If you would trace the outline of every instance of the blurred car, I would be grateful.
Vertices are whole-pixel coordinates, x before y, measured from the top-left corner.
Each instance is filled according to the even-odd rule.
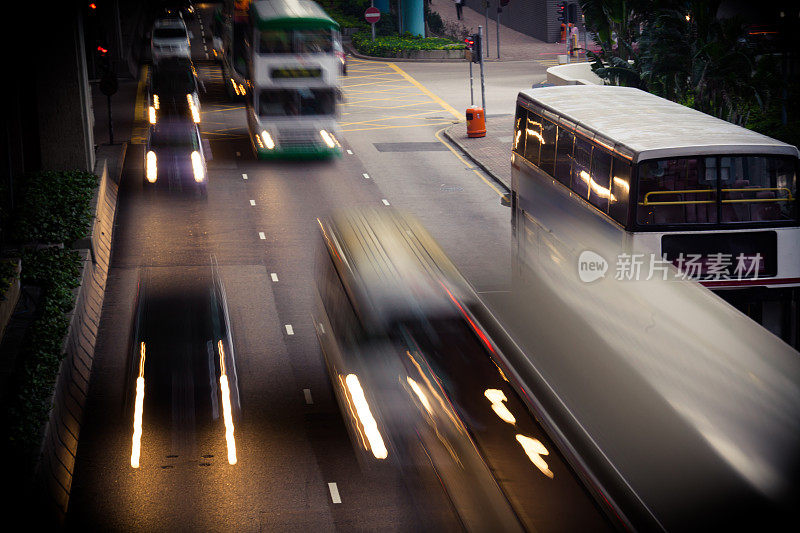
[[[237,368],[230,322],[225,293],[216,259],[212,256],[210,267],[192,267],[190,275],[177,279],[162,272],[144,269],[138,283],[128,349],[124,391],[124,409],[127,420],[133,421],[131,445],[130,468],[146,470],[162,467],[165,461],[194,456],[199,445],[203,457],[209,460],[226,460],[228,465],[237,465],[236,428],[241,418],[241,404]]]
[[[191,58],[190,50],[189,33],[184,21],[178,17],[171,17],[157,20],[154,24],[151,37],[151,55],[153,63],[156,64],[166,57],[183,57],[189,59]]]
[[[198,91],[198,79],[195,68],[189,59],[170,57],[162,60],[153,69],[148,86],[148,117],[150,124],[156,124],[160,117],[168,117],[177,116],[189,119],[196,123],[201,122],[200,103]]]
[[[186,190],[193,187],[205,198],[207,191],[207,172],[204,148],[197,125],[192,122],[184,120],[165,120],[151,127],[146,144],[144,167],[144,185],[153,187],[158,183],[166,183],[170,190]]]

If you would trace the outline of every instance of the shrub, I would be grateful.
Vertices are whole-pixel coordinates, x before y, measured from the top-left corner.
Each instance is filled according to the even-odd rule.
[[[353,35],[352,42],[358,52],[372,57],[395,57],[403,51],[416,50],[432,50],[465,49],[464,44],[441,38],[426,38],[414,36],[409,33],[399,36],[381,36],[372,41],[370,33],[360,32]]]
[[[42,290],[34,321],[27,330],[18,359],[13,393],[8,400],[8,442],[12,449],[22,457],[31,458],[40,443],[40,429],[46,421],[51,406],[50,401],[62,356],[62,343],[69,326],[67,314],[72,309],[74,302],[72,291],[80,282],[81,263],[79,252],[72,250],[52,247],[34,251],[26,251],[23,255],[22,279],[25,283],[39,286]]]
[[[13,236],[18,242],[59,243],[71,243],[85,236],[91,219],[91,202],[94,190],[98,182],[98,177],[90,172],[76,171],[47,171],[36,174],[29,178],[22,200],[16,212]]]

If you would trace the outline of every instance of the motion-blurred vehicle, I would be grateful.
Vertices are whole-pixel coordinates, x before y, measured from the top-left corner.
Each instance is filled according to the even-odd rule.
[[[155,186],[162,183],[171,190],[181,190],[196,189],[204,198],[207,193],[207,184],[208,178],[204,148],[198,127],[195,123],[185,120],[165,120],[150,127],[146,144],[144,166],[144,186]]]
[[[476,313],[487,316],[477,296],[427,231],[410,215],[391,210],[360,210],[339,213],[319,221],[324,243],[317,262],[318,301],[314,315],[317,333],[332,383],[355,448],[367,470],[387,463],[403,471],[408,469],[436,474],[465,529],[477,531],[565,530],[584,531],[610,530],[612,526],[508,382],[496,346]]]
[[[335,56],[338,58],[341,64],[341,74],[346,77],[347,73],[347,56],[344,50],[342,45],[341,40],[335,40],[334,43],[333,48]]]
[[[197,123],[201,122],[201,110],[198,89],[198,79],[196,71],[191,61],[185,58],[171,58],[164,58],[158,65],[154,66],[148,85],[148,119],[151,124],[156,124],[161,117],[183,117]]]
[[[129,346],[125,379],[125,415],[131,426],[130,468],[146,470],[166,468],[180,463],[193,462],[202,457],[208,462],[221,460],[230,465],[237,465],[236,426],[241,419],[241,406],[236,361],[224,287],[221,280],[216,260],[212,257],[209,267],[197,268],[193,275],[180,280],[144,269],[139,281]]]
[[[156,64],[166,57],[181,57],[191,59],[189,33],[183,20],[179,17],[170,17],[157,20],[154,24],[151,36],[151,55],[153,64]]]

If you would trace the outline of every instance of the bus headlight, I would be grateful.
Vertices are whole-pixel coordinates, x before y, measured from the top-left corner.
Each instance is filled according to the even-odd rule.
[[[160,107],[160,103],[159,96],[156,94],[154,94],[153,97],[153,106],[157,111]]]
[[[195,101],[191,94],[187,94],[187,99],[192,118],[195,123],[200,123],[201,119],[199,110]]]
[[[335,147],[335,143],[332,137],[325,129],[319,131],[321,137],[325,143],[329,148],[333,148]]]
[[[195,181],[199,183],[205,181],[205,172],[201,158],[201,157],[198,151],[193,151],[191,155],[191,159],[194,176]]]
[[[154,153],[152,150],[147,152],[146,159],[146,177],[147,181],[151,183],[155,183],[157,179],[157,160],[155,152]]]
[[[266,130],[262,130],[261,135],[261,137],[266,147],[270,150],[274,149],[275,145],[275,144],[271,136]]]
[[[156,109],[154,106],[150,106],[148,112],[149,120],[150,124],[156,124]]]

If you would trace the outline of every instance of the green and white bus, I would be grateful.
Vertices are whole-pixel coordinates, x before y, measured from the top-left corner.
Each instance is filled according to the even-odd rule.
[[[341,93],[340,82],[341,62],[335,51],[341,48],[341,37],[338,24],[315,2],[308,0],[271,0],[250,3],[246,43],[250,88],[246,97],[248,127],[253,148],[260,159],[281,158],[322,158],[341,155],[341,146],[338,140],[337,108]]]

